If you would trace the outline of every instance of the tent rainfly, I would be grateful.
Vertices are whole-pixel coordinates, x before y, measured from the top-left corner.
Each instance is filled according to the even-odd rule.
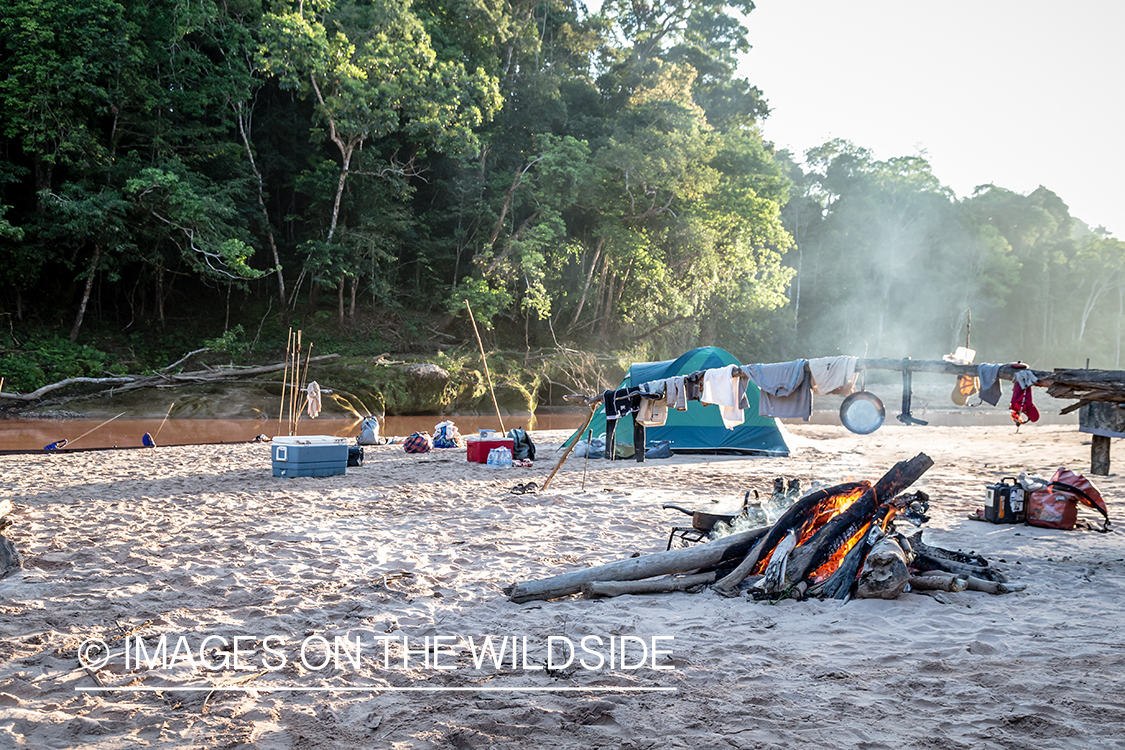
[[[675,453],[710,453],[758,455],[784,457],[790,455],[783,429],[776,419],[758,415],[759,388],[751,381],[747,388],[747,398],[752,407],[744,410],[745,422],[732,430],[724,428],[717,405],[704,406],[698,401],[690,401],[686,412],[669,409],[666,426],[646,428],[646,439],[649,443],[667,440]],[[634,386],[651,381],[690,374],[696,371],[740,364],[732,355],[719,347],[701,347],[692,350],[673,360],[632,364],[619,388]],[[595,437],[606,434],[605,408],[598,406],[589,427]],[[618,443],[632,435],[632,415],[621,419],[616,431]],[[567,443],[580,438],[581,428],[568,439]]]

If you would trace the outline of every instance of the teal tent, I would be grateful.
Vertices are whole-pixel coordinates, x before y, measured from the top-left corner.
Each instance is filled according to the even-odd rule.
[[[668,440],[675,453],[720,453],[779,456],[788,456],[790,452],[777,419],[758,415],[759,388],[751,382],[747,389],[747,398],[752,408],[744,410],[745,422],[734,429],[724,428],[717,405],[704,406],[698,401],[689,402],[685,413],[669,408],[666,426],[646,428],[647,443]],[[635,386],[643,383],[739,363],[731,354],[717,347],[702,347],[691,350],[674,360],[632,364],[619,388]],[[617,442],[631,442],[633,432],[632,415],[619,420],[615,435]],[[596,438],[606,433],[605,409],[599,405],[589,427]],[[580,433],[576,431],[567,442],[578,439]]]

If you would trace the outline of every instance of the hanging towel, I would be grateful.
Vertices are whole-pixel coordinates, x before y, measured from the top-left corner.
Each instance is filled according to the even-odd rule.
[[[988,403],[993,406],[997,405],[1002,395],[1002,388],[998,375],[1001,365],[997,364],[980,364],[978,367],[978,377],[980,381],[980,390],[979,395],[982,403]]]
[[[799,417],[807,421],[812,412],[812,397],[811,378],[805,378],[807,360],[802,359],[786,363],[743,365],[741,371],[760,388],[759,415],[769,417],[788,418]]]
[[[639,385],[641,398],[639,408],[635,418],[637,423],[646,427],[659,426],[665,426],[667,418],[668,404],[665,395],[665,381],[653,381]]]
[[[858,358],[853,356],[837,356],[809,359],[808,363],[812,379],[813,392],[821,395],[832,393],[853,384],[855,379],[855,369]]]
[[[739,406],[741,400],[739,396],[737,381],[732,372],[739,368],[727,366],[704,371],[700,402],[705,406],[712,404],[718,405],[724,426],[728,429],[732,429],[744,423],[744,412]]]
[[[315,381],[311,381],[306,388],[307,400],[307,409],[310,418],[316,418],[322,410],[321,390],[319,384]]]

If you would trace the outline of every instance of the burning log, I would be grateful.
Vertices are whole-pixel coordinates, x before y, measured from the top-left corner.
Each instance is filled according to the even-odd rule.
[[[699,574],[653,580],[631,581],[592,581],[582,585],[581,592],[585,598],[605,598],[631,594],[666,593],[687,590],[697,586],[701,587],[714,581],[716,577],[716,572],[709,572]]]
[[[934,464],[924,453],[909,460],[899,462],[872,487],[868,482],[855,482],[813,492],[798,501],[782,516],[735,570],[711,587],[722,596],[735,596],[740,583],[751,573],[762,572],[769,565],[777,547],[787,535],[794,532],[797,542],[785,565],[783,576],[773,575],[770,580],[779,580],[788,586],[811,577],[810,593],[824,593],[839,598],[847,595],[870,548],[863,541],[882,507],[888,507],[879,517],[879,524],[883,529],[897,510],[889,506],[896,495],[904,491]]]
[[[509,599],[516,603],[555,598],[580,592],[585,583],[600,581],[636,581],[663,575],[697,570],[715,565],[727,560],[735,560],[744,555],[767,533],[767,527],[739,533],[705,544],[612,562],[605,565],[515,585],[509,591]]]

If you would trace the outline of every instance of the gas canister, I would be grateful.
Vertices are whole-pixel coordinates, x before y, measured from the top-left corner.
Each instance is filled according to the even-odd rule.
[[[986,502],[984,508],[984,514],[985,520],[994,523],[1024,523],[1026,519],[1026,513],[1025,490],[1018,483],[1014,477],[1004,477],[1000,483],[986,487]]]

